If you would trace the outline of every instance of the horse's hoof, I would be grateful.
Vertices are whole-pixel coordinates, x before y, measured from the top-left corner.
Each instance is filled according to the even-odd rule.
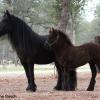
[[[70,91],[70,88],[68,87],[63,87],[63,90],[66,91]]]
[[[70,89],[68,88],[66,88],[62,90],[66,91],[70,91]]]
[[[54,89],[55,90],[61,90],[63,89],[59,86],[55,86]]]
[[[95,89],[88,88],[87,91],[93,91]]]
[[[93,91],[93,89],[87,89],[87,91]]]
[[[75,89],[70,89],[70,91],[75,91]]]
[[[26,91],[30,90],[29,85],[26,89]]]
[[[27,91],[35,92],[37,88],[36,85],[34,86],[27,85],[29,86],[26,88],[26,92]]]
[[[31,92],[35,92],[36,91],[35,87],[34,89],[32,88],[27,90],[26,88],[26,90]]]
[[[35,92],[36,90],[36,88],[26,88],[26,91]]]
[[[77,89],[74,87],[70,87],[69,90],[71,91],[75,91]]]

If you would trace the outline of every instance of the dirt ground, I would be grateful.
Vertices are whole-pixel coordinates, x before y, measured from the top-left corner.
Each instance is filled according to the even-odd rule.
[[[27,92],[25,89],[27,85],[27,83],[26,78],[24,74],[18,75],[11,74],[13,75],[11,76],[0,76],[0,100],[100,100],[100,75],[98,75],[96,79],[97,83],[96,82],[95,90],[91,92],[86,91],[86,89],[88,86],[90,80],[91,74],[89,73],[83,72],[85,73],[80,72],[82,73],[78,73],[78,83],[77,90],[73,92],[73,91],[68,92],[64,91],[57,91],[53,90],[53,88],[56,84],[56,80],[57,80],[54,75],[42,76],[36,77],[37,91],[33,93],[31,92]]]

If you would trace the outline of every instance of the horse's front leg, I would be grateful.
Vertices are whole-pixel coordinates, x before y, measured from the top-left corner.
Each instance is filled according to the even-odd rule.
[[[28,64],[25,62],[21,61],[22,66],[23,65],[27,78],[28,82],[28,86],[27,86],[26,90],[31,91],[36,91],[36,86],[34,80],[34,64],[33,66],[29,64]]]
[[[34,64],[28,64],[29,72],[30,83],[29,84],[29,89],[27,90],[35,92],[37,87],[35,83],[34,70]]]
[[[57,90],[62,90],[62,70],[60,65],[56,62],[55,63],[57,69],[58,75],[57,85],[53,88]]]
[[[70,90],[69,83],[69,72],[67,68],[65,67],[64,67],[63,80],[63,90],[68,91]]]
[[[22,64],[25,71],[28,82],[28,85],[26,89],[27,90],[31,89],[29,88],[30,82],[29,71],[28,64],[25,62],[21,61],[21,65]]]
[[[77,86],[77,75],[76,70],[70,70],[69,73],[69,86],[71,91],[75,91],[75,90]]]
[[[94,88],[96,81],[95,80],[97,73],[96,67],[94,63],[93,62],[89,62],[90,67],[92,74],[91,80],[89,85],[87,89],[87,91],[93,91],[94,89]]]

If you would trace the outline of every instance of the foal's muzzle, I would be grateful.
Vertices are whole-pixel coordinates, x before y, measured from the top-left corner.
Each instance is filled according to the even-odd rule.
[[[44,48],[47,50],[51,51],[52,49],[52,48],[48,41],[46,40],[44,44]]]

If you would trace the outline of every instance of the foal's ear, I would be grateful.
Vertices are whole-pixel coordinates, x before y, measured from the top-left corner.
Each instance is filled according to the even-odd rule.
[[[52,27],[51,29],[50,27],[49,33],[54,33],[55,29]]]

